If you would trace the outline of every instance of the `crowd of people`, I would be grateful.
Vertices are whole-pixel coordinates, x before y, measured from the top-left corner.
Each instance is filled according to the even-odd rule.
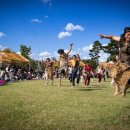
[[[97,82],[100,83],[102,78],[105,82],[105,78],[109,76],[108,75],[109,71],[105,68],[102,66],[98,66],[96,70],[94,70],[92,66],[88,64],[83,65],[85,66],[80,66],[81,59],[80,58],[79,54],[76,54],[72,56],[72,61],[73,62],[69,63],[69,55],[73,47],[73,44],[70,44],[70,48],[68,52],[65,52],[64,49],[59,49],[57,53],[59,54],[59,67],[56,68],[54,67],[55,61],[48,58],[47,57],[46,61],[42,63],[46,66],[44,72],[38,72],[38,70],[27,71],[24,67],[24,69],[18,68],[14,65],[8,65],[4,67],[1,67],[0,74],[0,85],[5,83],[6,82],[11,82],[24,80],[39,79],[44,79],[46,80],[46,84],[48,84],[48,81],[51,80],[51,85],[53,85],[53,82],[55,78],[59,79],[59,86],[61,86],[62,78],[68,79],[71,84],[72,82],[72,86],[75,86],[79,84],[80,80],[83,81],[84,78],[84,85],[87,86],[90,84],[90,80],[93,76],[94,77],[98,78]],[[101,38],[105,38],[117,41],[119,44],[119,54],[113,64],[115,64],[115,70],[111,76],[113,81],[115,85],[115,94],[113,95],[117,95],[120,91],[120,86],[123,85],[125,86],[125,91],[130,87],[130,75],[125,76],[126,80],[125,79],[126,83],[122,84],[122,77],[123,73],[127,71],[128,73],[130,70],[130,27],[126,27],[120,37],[114,36],[100,35]],[[126,91],[125,93],[124,91],[124,96],[126,93]]]
[[[77,53],[77,55],[74,55],[73,58],[76,62],[71,65],[71,64],[68,65],[65,70],[60,68],[60,69],[56,67],[56,68],[54,67],[55,61],[53,61],[49,58],[47,58],[45,62],[42,63],[45,64],[45,69],[43,72],[38,70],[39,69],[34,70],[32,69],[29,71],[28,67],[21,68],[14,64],[11,65],[11,64],[4,65],[0,70],[0,85],[2,85],[8,82],[8,83],[12,83],[18,81],[28,80],[32,80],[41,79],[46,80],[46,84],[50,83],[49,82],[50,79],[51,81],[51,85],[53,85],[53,80],[55,79],[59,79],[61,80],[63,78],[68,79],[71,84],[72,82],[72,86],[78,85],[80,83],[80,79],[82,83],[84,79],[84,85],[86,85],[86,86],[90,84],[90,78],[91,78],[95,77],[99,79],[97,80],[100,84],[101,78],[106,77],[107,77],[107,71],[98,69],[96,70],[94,70],[92,66],[88,64],[86,64],[83,66],[81,66],[79,65],[80,61],[80,57]]]
[[[28,68],[21,68],[15,65],[3,65],[5,66],[1,67],[0,74],[0,78],[1,82],[6,83],[4,82],[8,82],[12,83],[16,81],[28,80],[35,79],[37,76],[38,75],[36,71],[30,70],[32,71],[28,71]]]
[[[48,57],[44,63],[45,67],[46,67],[45,72],[45,76],[44,76],[46,80],[46,84],[48,84],[49,79],[51,81],[51,85],[53,85],[53,82],[55,77],[59,79],[59,86],[61,86],[61,80],[64,76],[65,79],[69,79],[69,82],[74,86],[78,85],[80,83],[80,79],[82,82],[84,79],[84,85],[87,86],[90,84],[90,80],[93,76],[94,77],[98,78],[98,83],[100,83],[103,77],[105,82],[105,77],[108,77],[108,70],[107,70],[103,68],[97,68],[95,71],[94,69],[91,65],[87,64],[83,64],[85,65],[83,66],[80,65],[81,60],[79,54],[73,55],[71,59],[71,63],[70,61],[69,63],[68,56],[72,49],[73,45],[74,44],[70,44],[70,48],[68,52],[66,54],[63,49],[59,49],[58,51],[59,57],[59,68],[54,69],[54,67],[55,61],[54,61],[49,58]]]

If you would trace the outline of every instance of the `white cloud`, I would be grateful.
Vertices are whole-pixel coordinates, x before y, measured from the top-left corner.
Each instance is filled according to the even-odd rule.
[[[50,53],[46,51],[45,52],[41,52],[39,55],[39,56],[44,58],[45,56],[45,58],[50,57],[51,57],[51,53]]]
[[[82,48],[82,51],[88,53],[89,53],[89,50],[92,49],[93,44],[88,45],[90,46],[86,46]]]
[[[100,55],[99,62],[103,62],[108,60],[106,59],[111,55],[107,53],[104,53],[102,50],[99,55]]]
[[[81,58],[84,59],[86,60],[91,58],[86,56],[85,56]]]
[[[58,36],[59,39],[61,39],[65,37],[68,37],[72,35],[70,32],[60,32]]]
[[[6,49],[5,48],[5,47],[1,45],[0,46],[0,50]]]
[[[72,31],[76,30],[83,31],[85,29],[83,27],[79,25],[75,25],[71,23],[68,23],[65,28],[66,31],[63,31],[59,33],[58,38],[61,39],[65,37],[68,37],[72,35]]]
[[[2,32],[0,32],[0,38],[4,36],[6,35]]]
[[[42,21],[36,18],[37,19],[32,19],[31,22],[34,23],[42,23]]]
[[[19,54],[20,56],[21,52],[20,51],[15,54]]]
[[[50,52],[44,51],[45,52],[41,52],[39,55],[39,60],[44,60],[44,61],[48,58],[52,58],[52,56]]]
[[[53,54],[55,58],[56,56],[56,60],[59,56],[59,55],[56,50],[55,52],[54,50]]]
[[[79,25],[75,25],[72,23],[68,23],[65,28],[67,32],[68,31],[72,31],[76,30],[83,31],[85,29],[83,27]]]
[[[90,46],[86,46],[82,48],[83,53],[83,57],[81,58],[86,59],[91,59],[89,55],[90,51],[89,53],[89,50],[92,49],[93,44],[88,45]],[[99,55],[100,57],[99,58],[99,62],[101,62],[106,61],[110,54],[106,53],[105,54],[102,50]],[[104,43],[104,45],[105,45],[105,44]]]

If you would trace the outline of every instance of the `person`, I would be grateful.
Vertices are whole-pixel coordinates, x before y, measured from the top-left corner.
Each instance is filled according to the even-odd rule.
[[[77,83],[76,81],[77,86],[78,86],[80,79],[80,65],[79,67],[80,61],[80,57],[78,53],[77,55],[73,55],[73,58],[74,64],[72,64],[72,85],[75,86],[75,79],[77,76]]]
[[[85,86],[90,84],[91,75],[94,75],[94,70],[92,66],[88,64],[85,64],[84,69],[83,67],[83,72],[84,84]]]
[[[46,80],[46,86],[48,83],[49,78],[51,81],[51,85],[53,85],[53,70],[54,62],[49,59],[51,58],[47,58],[45,63],[46,69],[45,68]]]
[[[103,76],[103,67],[98,67],[97,72],[98,83],[100,84],[101,81]]]
[[[105,82],[106,80],[106,69],[102,68],[102,77]]]
[[[114,36],[109,36],[100,34],[100,37],[103,38],[114,40],[118,42],[119,44],[119,59],[117,64],[116,62],[117,69],[115,77],[114,76],[115,82],[115,94],[113,95],[117,95],[119,93],[120,89],[119,85],[120,86],[121,85],[125,85],[125,90],[124,88],[123,96],[127,95],[126,94],[126,90],[129,88],[130,84],[130,77],[129,75],[123,76],[123,73],[127,71],[128,73],[130,69],[130,27],[125,27],[124,30],[123,34],[120,35],[120,37]],[[126,83],[124,82],[125,80],[126,82]]]
[[[68,63],[68,58],[70,53],[72,49],[73,43],[71,43],[70,46],[70,48],[68,52],[66,54],[63,49],[59,49],[58,51],[59,57],[59,67],[60,65],[59,70],[59,72],[60,76],[59,74],[60,80],[60,87],[61,85],[61,74],[64,73],[65,73],[65,79],[67,77],[67,73],[68,67],[69,66]]]

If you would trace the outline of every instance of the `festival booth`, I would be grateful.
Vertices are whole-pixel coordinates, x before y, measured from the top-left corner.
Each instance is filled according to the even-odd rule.
[[[30,72],[30,61],[22,56],[22,55],[12,53],[8,53],[0,51],[0,67],[2,67],[7,64],[13,64],[11,63],[16,64],[18,64],[29,65],[29,70]],[[6,82],[4,79],[0,78],[0,86],[3,86]]]
[[[25,63],[29,64],[30,67],[30,61],[21,55],[13,53],[8,53],[0,51],[0,62],[2,67],[2,64],[10,63],[14,63],[12,62],[17,63]]]

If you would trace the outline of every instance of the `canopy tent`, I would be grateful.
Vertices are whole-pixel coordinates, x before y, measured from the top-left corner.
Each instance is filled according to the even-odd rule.
[[[14,61],[24,63],[22,62],[26,63],[24,62],[29,63],[30,63],[30,61],[21,55],[18,54],[8,53],[0,51],[0,61],[1,63],[8,62],[6,63]]]

